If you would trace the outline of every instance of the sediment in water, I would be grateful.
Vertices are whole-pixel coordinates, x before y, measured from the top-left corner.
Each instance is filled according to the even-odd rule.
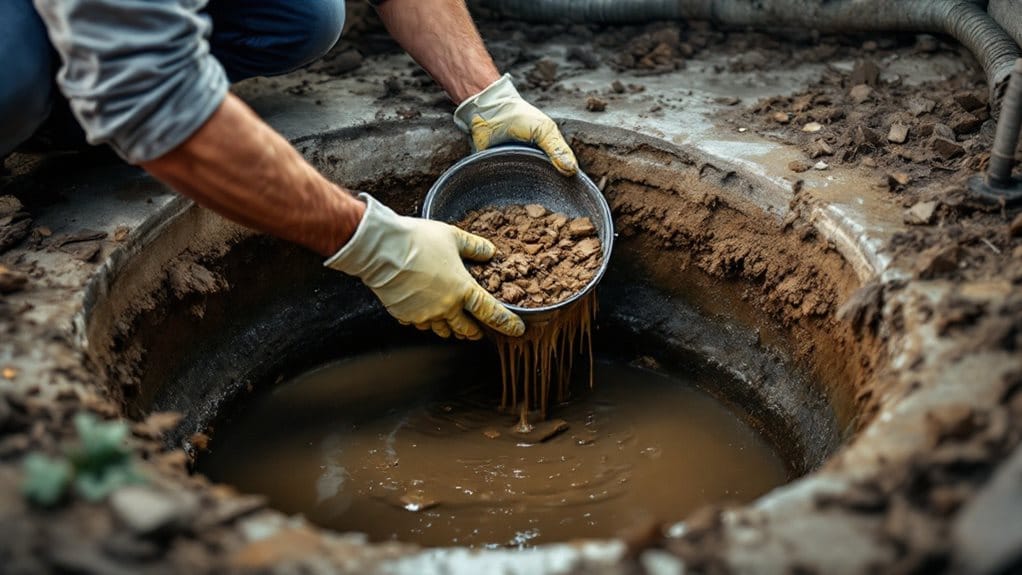
[[[593,382],[592,325],[597,309],[596,292],[591,292],[568,306],[546,321],[530,324],[523,335],[517,338],[494,334],[494,338],[500,360],[502,377],[501,409],[519,409],[518,431],[527,432],[532,430],[527,418],[530,409],[539,409],[541,418],[546,419],[552,386],[556,383],[556,402],[567,400],[576,355],[584,353],[587,361],[589,387]]]

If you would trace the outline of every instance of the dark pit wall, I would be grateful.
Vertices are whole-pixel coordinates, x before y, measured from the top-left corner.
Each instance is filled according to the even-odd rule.
[[[175,218],[118,269],[87,311],[89,353],[132,418],[157,410],[181,411],[186,417],[171,440],[177,444],[197,432],[215,432],[216,417],[251,390],[285,379],[322,362],[385,346],[429,340],[433,337],[397,325],[359,282],[322,267],[320,257],[271,238],[250,234],[194,206]],[[601,134],[576,134],[575,144],[587,170],[611,180],[607,190],[620,231],[611,267],[601,287],[597,340],[599,347],[635,357],[648,355],[667,369],[724,372],[723,384],[707,391],[732,407],[776,446],[795,476],[819,466],[847,438],[854,410],[841,403],[844,382],[820,381],[819,374],[836,374],[860,357],[836,354],[827,332],[830,307],[818,316],[796,317],[777,312],[754,297],[764,279],[740,273],[723,273],[695,259],[701,250],[711,254],[720,237],[686,238],[660,208],[692,210],[691,198],[669,188],[629,190],[634,181],[620,163],[642,151],[614,149],[598,142]],[[343,132],[314,141],[298,142],[298,146],[327,176],[373,194],[404,213],[416,213],[432,180],[468,150],[459,136],[443,128],[426,124],[373,130],[366,134]],[[835,278],[813,271],[822,289],[848,291],[852,283],[833,250],[825,258]],[[784,248],[776,228],[746,242],[746,260]],[[711,213],[719,207],[739,230],[752,219],[721,202],[704,208]],[[813,354],[796,344],[804,337],[814,337]],[[663,166],[685,181],[685,165]]]

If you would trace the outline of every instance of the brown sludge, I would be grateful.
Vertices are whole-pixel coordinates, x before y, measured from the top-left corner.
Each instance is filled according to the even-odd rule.
[[[495,243],[498,252],[488,263],[469,266],[470,272],[482,286],[503,302],[525,307],[540,307],[558,303],[582,291],[595,275],[602,262],[602,246],[592,221],[588,217],[571,218],[565,214],[552,212],[537,203],[472,211],[456,225]],[[529,433],[533,429],[528,420],[529,408],[539,408],[542,419],[546,418],[551,385],[556,378],[556,402],[566,401],[575,354],[586,344],[592,385],[592,358],[591,325],[596,309],[595,294],[591,293],[560,310],[548,321],[531,323],[522,337],[514,338],[495,335],[502,371],[502,409],[519,409],[518,433]]]

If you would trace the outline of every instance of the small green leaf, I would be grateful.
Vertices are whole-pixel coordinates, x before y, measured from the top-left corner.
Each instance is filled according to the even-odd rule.
[[[45,507],[50,507],[58,503],[62,498],[67,489],[73,474],[72,464],[64,458],[56,459],[37,453],[32,453],[26,457],[23,464],[24,474],[23,482],[21,487],[23,495],[33,503]]]
[[[102,470],[79,473],[74,480],[75,491],[84,499],[95,502],[103,499],[121,487],[133,483],[141,483],[143,479],[130,464],[126,464],[109,466]]]
[[[129,458],[130,450],[127,444],[128,426],[122,421],[108,422],[102,422],[91,413],[80,413],[75,416],[74,422],[79,436],[79,445],[74,449],[69,451],[69,455],[79,472],[88,471],[100,473],[106,466],[120,464]]]

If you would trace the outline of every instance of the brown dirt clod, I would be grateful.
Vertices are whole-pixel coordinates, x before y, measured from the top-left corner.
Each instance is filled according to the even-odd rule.
[[[487,263],[469,265],[469,271],[484,288],[503,302],[524,307],[540,307],[557,303],[579,292],[591,281],[602,262],[602,246],[592,222],[588,217],[573,218],[561,213],[552,213],[538,203],[472,211],[457,226],[488,239],[494,243],[497,249],[495,256]]]

